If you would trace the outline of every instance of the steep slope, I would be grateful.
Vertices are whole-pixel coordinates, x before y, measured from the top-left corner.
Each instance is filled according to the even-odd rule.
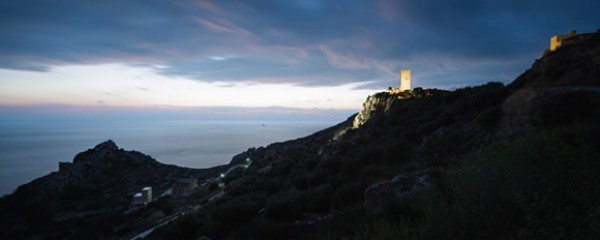
[[[184,220],[185,224],[178,224],[162,229],[153,237],[168,238],[195,238],[208,235],[211,239],[234,238],[280,239],[285,238],[350,238],[362,236],[368,238],[420,238],[487,238],[501,235],[493,231],[500,230],[507,238],[521,238],[540,231],[555,232],[557,225],[584,224],[577,229],[579,236],[593,236],[594,217],[584,213],[594,209],[593,201],[600,200],[598,191],[572,192],[588,203],[580,205],[583,210],[574,213],[574,218],[560,217],[551,223],[545,221],[544,212],[564,214],[550,209],[533,210],[519,204],[535,205],[540,193],[548,198],[548,206],[563,208],[575,207],[572,203],[560,202],[570,198],[549,194],[543,182],[556,184],[557,173],[541,172],[528,173],[536,163],[534,156],[547,157],[549,161],[543,169],[565,169],[565,177],[572,179],[587,179],[599,172],[597,158],[599,146],[600,96],[593,87],[598,85],[598,34],[585,35],[536,61],[530,69],[506,88],[500,82],[450,91],[417,89],[399,94],[379,93],[369,97],[356,117],[329,131],[321,132],[318,139],[312,136],[245,152],[238,156],[253,158],[254,164],[244,173],[230,178],[221,198],[207,204],[205,210]],[[477,155],[478,149],[494,157],[496,147],[506,147],[507,157],[532,165],[504,165],[508,160],[504,157],[491,168]],[[506,198],[504,202],[494,198],[481,198],[497,215],[464,216],[465,211],[485,211],[485,205],[477,205],[478,191],[465,186],[474,186],[492,189],[484,193]],[[510,186],[521,195],[516,199],[499,191]],[[563,179],[557,189],[565,189],[581,183]],[[586,155],[565,166],[564,161],[576,152]],[[505,174],[513,174],[514,184],[503,184]],[[447,213],[435,206],[445,206],[452,211],[463,208],[463,212]],[[516,215],[504,216],[501,209],[514,209]],[[482,179],[481,184],[470,184],[463,180],[478,181],[467,175]],[[518,182],[528,176],[537,176],[536,181]],[[469,172],[467,165],[484,172]],[[452,226],[452,216],[462,221]],[[442,224],[436,220],[436,216],[449,222]],[[522,151],[522,156],[515,156],[511,151]],[[578,173],[586,165],[590,172]],[[580,187],[589,190],[592,185],[587,183]],[[575,234],[571,228],[561,234]],[[466,172],[454,174],[457,167]],[[453,227],[473,232],[455,231]],[[440,226],[440,230],[432,230],[431,226]],[[562,154],[557,154],[546,149],[554,149]],[[480,226],[489,221],[491,226]],[[423,233],[417,229],[430,229]],[[471,225],[479,228],[466,228]]]

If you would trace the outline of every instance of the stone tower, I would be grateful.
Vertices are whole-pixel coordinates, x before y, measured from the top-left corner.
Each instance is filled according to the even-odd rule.
[[[410,69],[404,69],[400,71],[400,91],[411,90],[411,73]]]
[[[550,38],[550,51],[554,51],[562,45],[563,41],[573,37],[577,36],[577,34],[575,30],[573,30],[568,33],[570,34],[562,35],[556,35]]]

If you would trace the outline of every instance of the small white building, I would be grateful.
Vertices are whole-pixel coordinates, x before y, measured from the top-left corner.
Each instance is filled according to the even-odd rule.
[[[137,192],[139,193],[135,193],[133,197],[132,204],[133,205],[141,205],[145,204],[143,197],[141,192]]]
[[[145,205],[150,203],[151,201],[152,203],[152,187],[144,187],[141,192],[138,192],[133,195],[132,205]]]
[[[145,203],[146,204],[152,202],[152,187],[144,187],[142,190],[142,196]]]

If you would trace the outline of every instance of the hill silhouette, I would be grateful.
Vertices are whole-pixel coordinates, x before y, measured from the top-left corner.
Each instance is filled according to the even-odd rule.
[[[383,92],[368,97],[360,112],[337,125],[303,138],[248,150],[233,157],[229,165],[207,170],[192,170],[163,165],[140,153],[120,150],[110,141],[75,157],[73,173],[54,173],[23,186],[1,200],[2,224],[8,228],[0,238],[31,238],[42,236],[61,238],[127,238],[167,219],[147,218],[155,215],[174,216],[179,213],[171,222],[154,230],[149,239],[300,239],[593,239],[600,235],[600,216],[598,211],[600,162],[600,92],[597,87],[600,82],[600,32],[584,35],[535,61],[532,67],[510,84],[492,83],[450,91],[418,88],[408,92],[395,93]],[[167,197],[131,215],[123,216],[122,209],[128,203],[118,197],[134,190],[132,182],[142,181],[146,184],[172,184],[178,177],[192,177],[207,185],[203,193],[177,199]],[[61,212],[83,209],[98,195],[106,196],[106,202],[97,203],[100,209],[120,201],[121,211],[107,210],[75,220],[56,221]],[[106,185],[74,201],[64,199],[70,178],[87,189],[100,184]],[[49,190],[52,208],[43,209],[45,186],[58,186]],[[247,163],[247,167],[217,178],[220,171]],[[84,220],[104,227],[92,231],[77,222]],[[119,160],[132,161],[137,167],[118,166]],[[99,161],[103,163],[85,168],[86,163]],[[168,181],[159,180],[164,175],[174,176]],[[136,175],[140,178],[114,176]]]

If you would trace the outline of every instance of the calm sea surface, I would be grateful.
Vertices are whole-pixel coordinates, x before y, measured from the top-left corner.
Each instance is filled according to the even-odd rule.
[[[76,154],[86,150],[105,140],[112,139],[121,148],[140,151],[153,157],[160,162],[195,168],[205,168],[228,163],[234,155],[252,147],[266,146],[271,143],[293,139],[305,136],[335,124],[333,121],[224,121],[113,121],[97,122],[87,121],[75,122],[57,121],[53,122],[19,121],[0,121],[0,195],[11,193],[20,185],[57,170],[59,161],[71,161]]]

